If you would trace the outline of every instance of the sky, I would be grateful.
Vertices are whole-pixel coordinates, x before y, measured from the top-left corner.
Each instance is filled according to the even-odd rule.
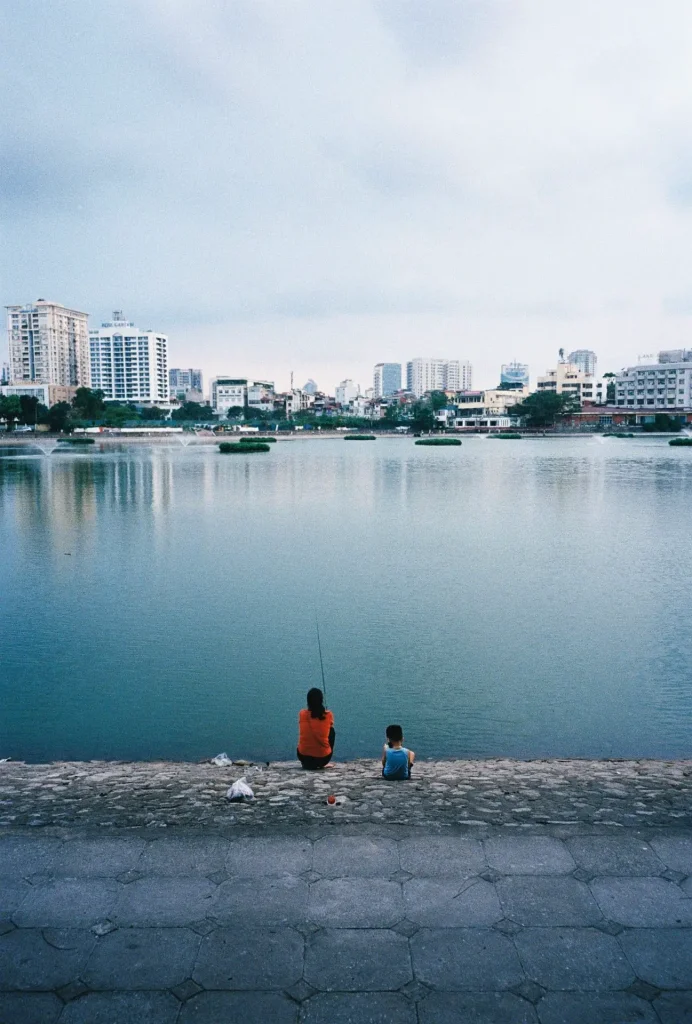
[[[692,5],[688,0],[258,0],[24,0],[1,5],[0,214],[0,297],[5,305],[48,298],[88,312],[94,327],[118,308],[141,327],[168,332],[170,366],[200,366],[206,375],[226,374],[275,380],[280,389],[313,378],[329,393],[346,376],[369,388],[374,363],[430,356],[471,360],[476,387],[497,385],[501,363],[514,359],[530,363],[532,378],[555,364],[559,347],[596,349],[601,373],[635,363],[639,355],[692,344]]]

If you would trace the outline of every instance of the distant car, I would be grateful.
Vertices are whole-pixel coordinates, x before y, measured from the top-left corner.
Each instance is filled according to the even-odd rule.
[[[19,425],[14,428],[14,433],[20,433],[35,432],[35,427],[30,425]]]

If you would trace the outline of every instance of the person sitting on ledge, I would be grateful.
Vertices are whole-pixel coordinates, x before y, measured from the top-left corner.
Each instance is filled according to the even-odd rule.
[[[302,709],[299,714],[299,736],[297,755],[303,768],[307,770],[314,770],[326,767],[332,757],[335,739],[334,720],[333,714],[325,708],[322,690],[313,687],[307,694],[307,708]]]
[[[388,726],[386,730],[387,742],[384,747],[382,758],[383,769],[382,774],[386,780],[408,780],[411,776],[411,770],[416,754],[403,746],[403,731],[400,725],[394,724]]]

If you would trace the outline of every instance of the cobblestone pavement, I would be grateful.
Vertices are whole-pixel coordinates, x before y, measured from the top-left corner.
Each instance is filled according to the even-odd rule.
[[[100,762],[31,765],[10,762],[0,765],[0,826],[72,826],[83,823],[99,829],[145,826],[150,828],[187,827],[221,830],[228,828],[292,828],[325,823],[341,826],[352,823],[404,823],[437,830],[464,823],[469,827],[568,824],[692,827],[692,761],[517,761],[509,760],[416,762],[414,778],[404,785],[383,782],[377,762],[362,760],[336,764],[322,773],[305,773],[294,763],[275,763],[265,766],[239,764],[227,769],[204,764]],[[253,805],[230,805],[224,797],[230,783],[245,773],[258,798]],[[327,794],[336,794],[337,804],[328,806]]]
[[[536,834],[498,827],[480,840],[456,826],[440,835],[400,826],[358,826],[345,835],[321,825],[323,837],[265,832],[246,836],[156,835],[141,827],[124,836],[72,830],[6,829],[0,837],[0,1023],[7,1024],[304,1024],[622,1024],[629,1021],[676,1024],[692,1020],[692,829],[580,829],[560,838],[549,825]]]

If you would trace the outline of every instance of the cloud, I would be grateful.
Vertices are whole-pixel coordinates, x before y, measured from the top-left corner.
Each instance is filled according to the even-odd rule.
[[[26,0],[6,28],[2,121],[4,262],[0,269],[7,304],[46,294],[91,311],[96,322],[120,305],[137,321],[169,331],[175,359],[214,372],[258,372],[257,364],[285,385],[290,368],[331,388],[345,374],[368,383],[374,361],[444,352],[474,361],[478,383],[495,383],[500,363],[514,357],[529,361],[535,374],[554,361],[557,347],[596,347],[603,367],[635,361],[637,351],[685,343],[687,305],[674,297],[688,294],[692,133],[692,8],[683,0],[562,3],[444,0],[426,6],[410,0],[306,0],[225,5],[211,0],[125,0],[95,5]],[[41,24],[40,61],[25,45]]]

